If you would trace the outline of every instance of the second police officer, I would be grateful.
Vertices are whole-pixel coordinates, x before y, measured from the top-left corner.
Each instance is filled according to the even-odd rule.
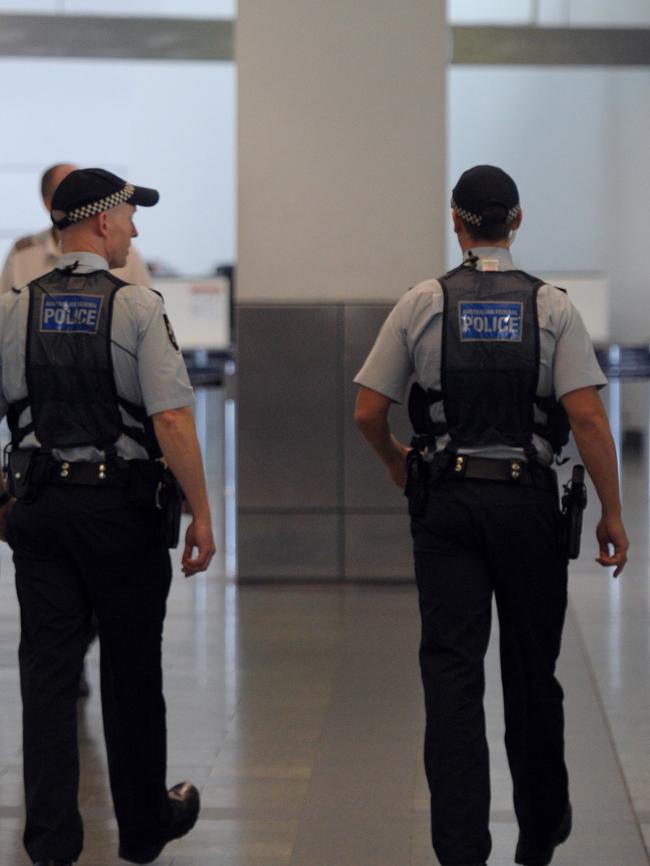
[[[419,470],[409,480],[411,526],[422,626],[420,661],[426,708],[425,765],[431,796],[432,842],[441,866],[485,866],[491,849],[489,826],[490,782],[484,711],[484,659],[489,639],[493,594],[498,610],[507,749],[519,835],[514,861],[525,866],[546,866],[572,827],[563,733],[563,692],[555,676],[567,601],[567,562],[552,461],[563,440],[558,400],[565,411],[582,458],[602,504],[602,516],[597,526],[598,561],[620,573],[626,563],[627,540],[622,521],[615,449],[597,389],[606,384],[582,320],[565,293],[515,268],[508,247],[523,218],[517,188],[511,177],[495,166],[481,165],[464,172],[452,193],[452,221],[464,257],[461,265],[438,280],[427,280],[405,294],[389,315],[357,378],[356,423],[399,487],[405,487],[407,447],[393,437],[389,423],[390,404],[402,402],[413,374],[425,399],[429,462],[409,457],[409,465]],[[415,406],[414,416],[422,416],[422,406]]]

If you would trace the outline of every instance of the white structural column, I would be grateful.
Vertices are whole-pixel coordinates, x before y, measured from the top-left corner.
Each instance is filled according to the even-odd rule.
[[[404,501],[352,427],[353,377],[392,302],[413,284],[443,271],[446,208],[445,173],[445,72],[448,47],[444,0],[240,0],[236,44],[239,96],[238,413],[238,574],[240,579],[410,579],[411,569]]]
[[[410,285],[443,270],[445,205],[445,68],[449,52],[444,0],[239,0],[236,51],[239,80],[239,215],[238,296],[241,301],[393,300]]]

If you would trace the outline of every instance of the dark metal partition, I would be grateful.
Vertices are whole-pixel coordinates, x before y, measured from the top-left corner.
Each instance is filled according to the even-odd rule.
[[[279,305],[243,304],[238,307],[237,370],[238,412],[238,571],[240,580],[324,580],[379,581],[410,580],[412,573],[405,500],[360,437],[352,421],[355,387],[352,381],[391,306],[380,304],[339,304]],[[408,427],[403,409],[395,406],[393,417],[397,434],[408,439]]]

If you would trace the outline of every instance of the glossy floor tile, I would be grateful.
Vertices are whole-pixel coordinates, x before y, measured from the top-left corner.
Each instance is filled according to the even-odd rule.
[[[421,763],[423,716],[417,665],[418,622],[416,594],[412,586],[237,586],[225,579],[223,561],[218,561],[208,574],[186,581],[177,570],[169,603],[165,637],[165,674],[169,730],[169,785],[189,777],[202,789],[203,816],[190,836],[169,845],[156,863],[164,866],[435,866],[428,829],[428,796]],[[575,831],[553,860],[559,866],[639,866],[649,862],[646,846],[650,841],[650,628],[647,474],[641,459],[625,463],[625,501],[632,543],[630,564],[618,582],[595,564],[593,496],[585,523],[582,558],[572,566],[569,613],[559,670],[566,695],[567,743],[575,818]],[[0,551],[0,866],[28,866],[21,844],[22,816],[19,697],[16,658],[18,618],[9,553],[4,546]],[[81,805],[86,827],[86,848],[79,863],[85,866],[117,865],[116,832],[107,785],[98,691],[98,650],[92,649],[88,666],[93,694],[79,706],[82,771]],[[487,706],[493,781],[492,826],[494,846],[489,866],[511,866],[516,836],[509,779],[502,742],[502,716],[495,639],[489,649]],[[210,474],[215,497],[222,483],[214,467]]]

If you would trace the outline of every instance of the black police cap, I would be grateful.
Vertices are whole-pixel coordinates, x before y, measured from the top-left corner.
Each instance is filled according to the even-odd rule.
[[[478,165],[464,172],[452,192],[451,206],[463,221],[476,227],[511,223],[520,212],[519,195],[517,187],[513,179],[500,168],[489,165]]]
[[[63,179],[53,194],[51,216],[54,226],[63,229],[82,220],[110,209],[124,202],[147,207],[155,205],[160,198],[157,190],[133,185],[112,173],[100,168],[75,169]]]

